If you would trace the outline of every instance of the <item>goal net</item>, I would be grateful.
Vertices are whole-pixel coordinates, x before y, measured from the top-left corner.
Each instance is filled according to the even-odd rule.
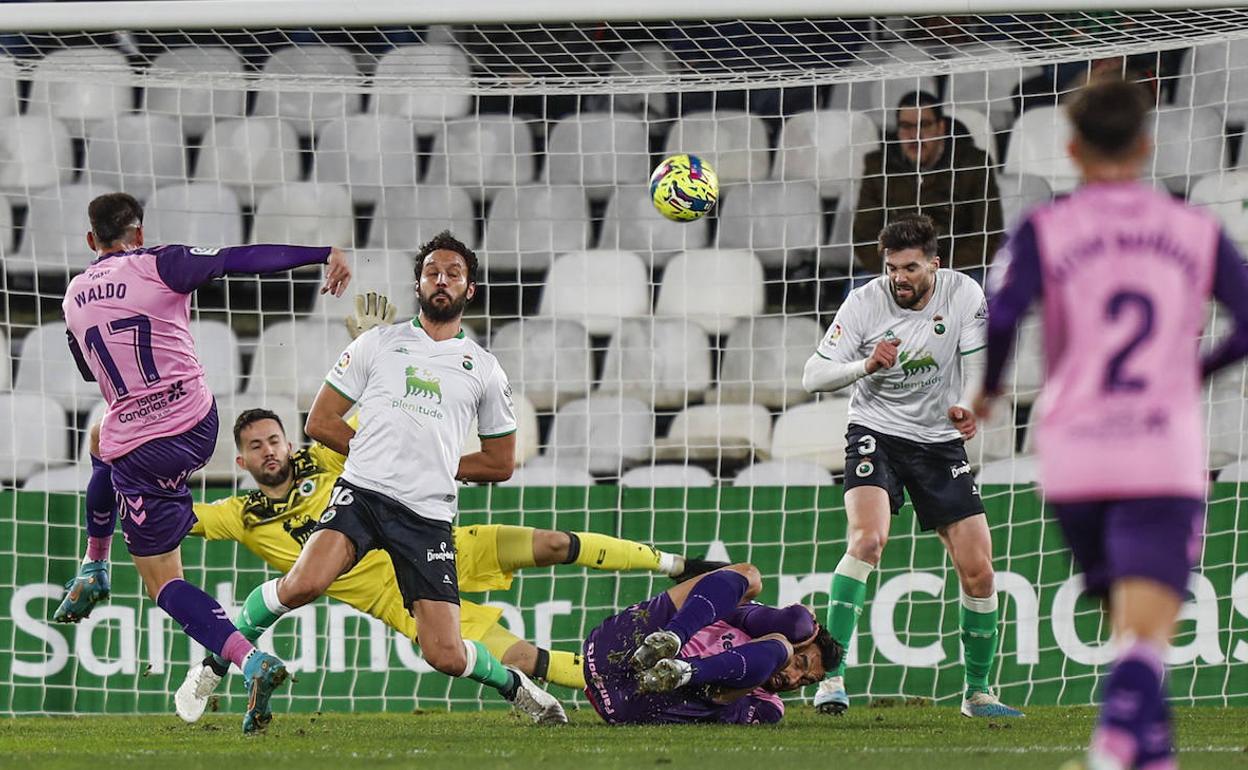
[[[76,627],[52,625],[50,616],[82,556],[87,427],[103,413],[96,385],[81,382],[66,348],[60,306],[68,278],[88,265],[86,203],[99,193],[125,190],[145,203],[147,241],[208,247],[272,241],[349,249],[355,281],[343,300],[317,295],[317,273],[222,279],[196,293],[194,335],[220,410],[222,431],[213,460],[194,480],[196,494],[210,500],[256,488],[235,466],[231,422],[246,407],[275,409],[296,444],[315,391],[349,339],[343,322],[355,292],[385,291],[405,318],[414,313],[413,252],[431,235],[448,228],[479,251],[483,273],[465,330],[500,359],[514,387],[519,422],[516,475],[504,485],[463,489],[460,520],[607,532],[677,552],[758,564],[767,602],[805,602],[825,614],[832,570],[844,551],[845,393],[812,398],[801,389],[801,370],[847,292],[880,271],[874,237],[885,217],[920,208],[941,225],[944,263],[989,282],[994,252],[1024,210],[1076,186],[1061,99],[1089,76],[1111,71],[1143,80],[1157,97],[1152,183],[1215,212],[1233,238],[1248,248],[1248,154],[1241,139],[1248,114],[1248,13],[1235,9],[890,17],[581,22],[471,20],[458,24],[392,23],[307,29],[302,18],[242,30],[190,17],[181,28],[117,30],[112,8],[51,32],[0,22],[0,244],[3,268],[0,390],[0,713],[165,712],[195,650],[145,595],[117,537],[112,598]],[[1036,493],[1030,414],[1041,380],[1039,327],[1022,330],[1007,405],[969,447],[993,533],[1004,626],[993,683],[1010,704],[1089,703],[1111,652],[1107,633]],[[1208,385],[1209,460],[1213,478],[1205,547],[1171,658],[1173,691],[1182,703],[1248,703],[1248,681],[1231,673],[1248,659],[1248,530],[1243,517],[1245,374],[1239,367]],[[897,519],[851,649],[847,687],[854,696],[952,700],[961,693],[957,579],[937,538],[918,532],[909,504]],[[342,605],[321,601],[284,618],[265,641],[298,670],[298,680],[277,698],[278,710],[398,710],[493,705],[478,688],[428,671],[408,639]],[[509,590],[466,597],[499,608],[504,626],[542,646],[573,650],[602,618],[669,586],[666,577],[560,567],[523,570]],[[688,225],[665,221],[651,208],[646,180],[660,158],[683,151],[700,155],[718,171],[722,197],[713,215]],[[182,548],[188,576],[232,609],[273,571],[241,545],[189,538]],[[241,709],[242,683],[232,676],[221,689],[223,710]],[[898,113],[903,96],[930,93],[934,108]],[[1211,307],[1206,345],[1222,332],[1225,320]],[[932,163],[916,183],[916,145]]]

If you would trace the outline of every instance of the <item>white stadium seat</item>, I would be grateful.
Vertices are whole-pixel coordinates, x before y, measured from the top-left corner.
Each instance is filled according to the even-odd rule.
[[[96,47],[81,47],[53,51],[35,63],[31,77],[32,83],[27,114],[43,116],[49,115],[63,120],[73,136],[84,137],[94,122],[112,118],[132,109],[133,85],[128,80],[132,73],[126,57],[121,51]],[[117,77],[117,73],[124,73],[127,77]]]
[[[403,251],[379,249],[351,250],[347,256],[352,264],[351,284],[342,297],[317,293],[314,300],[314,314],[339,321],[355,311],[355,295],[373,292],[384,294],[396,309],[396,323],[405,322],[416,314],[415,258],[411,251]]]
[[[595,395],[564,404],[555,414],[547,454],[558,464],[583,462],[590,473],[617,476],[627,468],[647,459],[651,454],[654,435],[654,415],[641,401],[610,395]]]
[[[412,188],[417,182],[417,155],[416,138],[411,123],[406,119],[390,116],[355,115],[328,121],[318,129],[313,176],[314,181],[347,185],[354,203],[376,204],[384,188]]]
[[[615,330],[620,318],[648,315],[650,308],[650,287],[648,271],[639,256],[629,252],[591,250],[561,255],[552,263],[540,301],[539,315],[578,321],[593,335],[608,334]]]
[[[14,379],[14,391],[20,393],[38,393],[53,398],[63,409],[73,412],[87,411],[102,398],[97,383],[85,381],[80,374],[67,343],[66,326],[63,322],[54,322],[35,327],[23,338]]]
[[[740,248],[752,250],[765,267],[777,268],[791,266],[814,255],[821,241],[823,218],[822,202],[816,185],[809,181],[766,181],[728,186],[722,190],[722,208],[719,222],[718,245],[722,248]]]
[[[619,393],[663,409],[682,407],[701,400],[711,381],[711,352],[705,332],[697,324],[685,319],[647,318],[621,319],[608,344],[600,389],[601,393]]]
[[[765,179],[769,171],[769,140],[766,126],[762,119],[739,110],[689,112],[674,123],[665,143],[664,156],[685,153],[696,155],[708,162],[715,171],[721,184]]]
[[[763,267],[751,252],[744,250],[724,250],[705,249],[685,252],[676,256],[665,269],[655,309],[655,316],[687,317],[699,324],[711,335],[725,334],[739,318],[759,315],[765,304]]]
[[[1020,82],[1041,74],[1042,68],[1034,66],[1023,67],[1008,66],[1000,69],[951,72],[946,79],[946,98],[951,104],[950,109],[958,111],[968,108],[986,114],[994,130],[1007,130],[1014,117],[1014,103],[1011,97]],[[991,53],[989,46],[959,46],[959,52]],[[1000,51],[1000,43],[993,47]]]
[[[625,50],[613,56],[608,66],[608,74],[612,76],[630,76],[637,79],[654,78],[667,78],[680,67],[675,56],[662,45],[634,43]],[[670,107],[666,93],[652,92],[613,94],[610,101],[615,110],[638,115],[648,120],[652,134],[661,128],[670,114]]]
[[[81,466],[90,466],[90,426],[101,423],[108,409],[108,403],[101,399],[92,407],[84,424],[86,429],[79,431],[76,459],[77,464]]]
[[[16,255],[6,261],[5,267],[12,272],[35,272],[47,274],[74,274],[86,268],[97,257],[86,244],[86,234],[90,227],[87,211],[88,205],[94,197],[112,191],[108,189],[84,184],[72,184],[42,190],[29,197],[25,230]]]
[[[495,334],[489,348],[502,366],[514,390],[525,395],[538,410],[549,411],[571,399],[588,397],[592,385],[593,365],[588,335],[584,327],[574,320],[547,318],[528,318],[502,325]]]
[[[556,462],[552,457],[540,456],[530,460],[524,465],[516,469],[510,479],[499,483],[498,486],[509,487],[579,487],[594,486],[595,480],[588,470],[584,459],[568,462]]]
[[[742,470],[733,480],[733,487],[783,487],[832,486],[835,482],[833,474],[820,465],[809,461],[793,459],[759,462]]]
[[[218,395],[231,394],[239,390],[241,385],[242,363],[239,343],[232,329],[225,322],[213,320],[196,320],[191,322],[190,328],[198,358],[204,370],[206,384],[211,392]]]
[[[1214,108],[1162,108],[1154,112],[1152,132],[1154,149],[1151,166],[1146,173],[1154,179],[1162,182],[1171,193],[1186,196],[1191,185],[1197,178],[1221,170],[1225,164],[1227,148],[1222,115]]]
[[[354,235],[353,209],[347,188],[341,185],[306,182],[296,182],[275,187],[264,192],[258,199],[251,239],[251,243],[278,243],[311,246],[335,246],[348,249],[352,244]]]
[[[0,118],[0,192],[25,194],[55,185],[69,183],[73,177],[73,145],[68,130],[60,121],[37,115],[15,115]]]
[[[587,198],[583,189],[578,186],[528,185],[502,189],[494,197],[486,223],[481,256],[483,267],[489,274],[507,277],[522,272],[540,271],[548,268],[555,254],[586,249],[588,245],[590,227]]]
[[[192,181],[222,183],[233,188],[243,206],[251,206],[261,193],[273,186],[298,180],[302,174],[298,136],[293,126],[279,119],[257,117],[221,120],[211,125],[204,136]]]
[[[1211,107],[1225,111],[1223,116],[1228,124],[1243,126],[1248,120],[1248,82],[1242,77],[1233,73],[1242,73],[1248,66],[1248,40],[1238,39],[1195,46],[1184,60],[1176,89],[1175,104],[1186,107]]]
[[[987,115],[980,111],[964,107],[955,104],[946,106],[946,117],[950,120],[956,120],[965,128],[975,147],[985,152],[995,166],[997,160],[996,135]]]
[[[260,333],[246,393],[252,399],[274,396],[294,397],[300,410],[309,409],[327,374],[350,342],[350,337],[341,319],[309,319],[296,321],[282,321],[266,327]]]
[[[690,222],[678,222],[666,219],[654,208],[648,186],[632,186],[618,188],[608,201],[599,244],[602,249],[617,249],[638,252],[647,264],[662,268],[676,252],[704,247],[708,243],[710,219],[706,217]]]
[[[53,398],[35,393],[0,394],[0,482],[19,482],[36,472],[69,462],[67,440],[67,417],[65,411]]]
[[[655,441],[654,457],[658,460],[708,461],[747,461],[756,455],[765,455],[771,445],[772,427],[770,414],[765,407],[755,404],[721,405],[707,404],[687,407],[676,415],[666,436]]]
[[[255,116],[278,117],[290,122],[302,137],[310,136],[317,126],[329,119],[356,114],[361,110],[362,80],[352,53],[344,48],[319,44],[301,44],[277,49],[263,65],[261,78],[256,81],[266,86],[258,91],[254,109]],[[314,78],[321,82],[332,81],[335,85],[333,89],[301,90],[297,84],[300,77]]]
[[[514,412],[517,426],[514,459],[516,467],[521,466],[537,455],[539,450],[539,433],[537,412],[534,406],[524,395],[518,393],[513,396]],[[465,455],[480,451],[481,441],[477,431],[475,419],[470,427],[461,452]]]
[[[1209,175],[1199,180],[1192,188],[1189,198],[1191,204],[1209,209],[1221,222],[1228,236],[1243,248],[1248,248],[1248,211],[1244,210],[1243,201],[1248,199],[1248,171],[1235,171]]]
[[[918,76],[869,81],[855,81],[841,84],[833,91],[830,106],[836,108],[847,109],[863,113],[879,128],[891,122],[893,112],[902,97],[911,91],[923,91],[933,94],[939,93],[935,76]],[[904,49],[894,49],[894,54],[899,53]]]
[[[619,480],[619,486],[626,488],[704,488],[716,486],[714,478],[706,469],[696,466],[676,464],[662,464],[634,468],[624,473]]]
[[[475,224],[472,201],[464,190],[454,187],[431,185],[419,185],[413,188],[385,189],[381,195],[368,238],[368,247],[416,252],[419,246],[444,229],[448,229],[469,246],[475,245]]]
[[[773,439],[770,454],[773,460],[796,459],[811,461],[832,472],[841,472],[845,465],[845,435],[848,424],[848,399],[826,399],[821,401],[799,405],[789,409],[780,415],[773,429]]]
[[[90,129],[87,138],[83,181],[108,189],[126,192],[142,200],[148,200],[157,188],[185,182],[187,178],[186,153],[180,128],[175,118],[141,114],[131,114],[100,122]]]
[[[993,461],[1010,458],[1015,455],[1016,437],[1014,406],[1006,399],[1002,399],[996,404],[990,419],[978,421],[976,435],[964,445],[970,464],[977,468]]]
[[[1045,372],[1043,338],[1043,324],[1040,314],[1033,310],[1020,323],[1010,361],[1001,377],[1005,393],[1021,404],[1030,404],[1035,401],[1044,382]]]
[[[1048,182],[1041,177],[1029,174],[999,174],[996,178],[1005,230],[1009,232],[1029,209],[1053,200],[1053,194]]]
[[[12,362],[10,354],[9,341],[8,337],[4,330],[0,328],[0,392],[8,391],[11,387],[12,383]]]
[[[778,155],[773,178],[786,181],[811,180],[816,182],[823,197],[841,197],[848,193],[850,181],[862,177],[865,156],[880,147],[880,129],[865,113],[843,110],[821,110],[794,114],[786,119],[780,134]]]
[[[986,462],[980,469],[976,476],[976,480],[979,485],[1001,484],[1006,485],[1020,485],[1037,483],[1039,479],[1039,470],[1036,456],[1028,455],[1018,455],[1018,456]]]
[[[785,408],[807,401],[810,397],[801,383],[805,365],[822,336],[822,331],[815,319],[795,316],[773,317],[742,318],[730,331],[725,343],[716,395],[711,397],[725,403],[739,403],[752,402],[775,408]]]
[[[207,181],[160,188],[152,195],[145,209],[145,232],[147,241],[154,244],[178,244],[206,247],[218,247],[241,244],[243,240],[243,217],[238,199],[231,188]]]
[[[21,65],[12,57],[5,55],[0,55],[0,117],[5,117],[17,115],[19,111],[19,94],[20,90],[19,81],[22,76]]]
[[[1212,401],[1206,404],[1209,467],[1214,470],[1248,459],[1248,400],[1241,394],[1230,394],[1215,392],[1212,396]]]
[[[288,397],[270,395],[265,397],[236,395],[232,397],[218,397],[217,402],[219,424],[217,438],[212,458],[200,472],[209,483],[231,483],[240,487],[253,487],[254,483],[247,472],[237,467],[235,460],[238,454],[233,437],[233,426],[239,414],[247,409],[260,408],[268,409],[279,415],[288,440],[297,448],[303,445],[302,419],[294,401]]]
[[[469,61],[465,53],[456,46],[435,44],[418,44],[398,47],[382,56],[373,79],[374,84],[371,102],[378,113],[398,116],[412,120],[418,134],[431,135],[447,120],[467,115],[472,103]],[[429,83],[427,88],[412,85],[421,81]],[[390,81],[399,81],[403,84],[397,89]]]
[[[92,474],[92,469],[90,465],[74,464],[47,468],[36,472],[29,476],[21,487],[24,492],[74,493],[81,494],[86,488]]]
[[[505,115],[483,115],[478,117],[450,120],[435,138],[428,179],[431,183],[447,183],[463,187],[476,199],[490,198],[501,188],[508,188],[527,183],[534,179],[535,161],[532,130],[524,122]]]
[[[633,183],[647,178],[651,170],[646,122],[635,116],[606,113],[589,113],[565,117],[551,128],[546,150],[546,178],[551,185],[575,185],[584,187],[594,199],[607,199],[617,185]]]
[[[1072,191],[1078,183],[1079,173],[1067,151],[1067,147],[1073,135],[1073,130],[1064,107],[1046,107],[1033,108],[1022,113],[1010,132],[1004,167],[1006,174],[1032,174],[1045,179],[1055,193],[1066,193]]]
[[[7,264],[15,252],[14,242],[15,231],[12,206],[7,196],[0,194],[0,268]]]
[[[151,82],[144,90],[146,112],[156,115],[168,116],[180,121],[180,127],[186,137],[201,137],[214,120],[244,116],[247,82],[243,61],[235,52],[223,47],[195,47],[187,46],[166,51],[155,57],[148,72]],[[207,72],[213,73],[210,83],[205,85],[193,85],[186,82],[195,80],[189,76]],[[162,79],[179,83],[175,85],[157,85]]]

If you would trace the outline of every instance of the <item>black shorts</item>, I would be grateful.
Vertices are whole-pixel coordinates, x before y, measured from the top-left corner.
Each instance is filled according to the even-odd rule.
[[[331,493],[329,504],[315,528],[338,531],[354,542],[356,562],[372,550],[383,549],[388,553],[393,564],[397,582],[405,607],[409,608],[415,600],[430,600],[460,604],[453,533],[450,523],[423,518],[390,497],[352,484],[340,478]]]
[[[845,490],[866,486],[881,487],[888,493],[892,515],[896,515],[904,503],[908,491],[922,531],[930,531],[984,512],[962,439],[926,444],[888,435],[851,423],[847,431]]]

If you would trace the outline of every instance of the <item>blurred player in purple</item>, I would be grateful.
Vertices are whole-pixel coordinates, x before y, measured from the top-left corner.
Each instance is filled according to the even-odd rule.
[[[70,282],[62,306],[67,325],[68,343],[85,379],[97,382],[108,405],[100,431],[100,460],[93,458],[93,474],[88,489],[88,553],[82,569],[57,613],[57,619],[72,622],[84,616],[107,589],[107,560],[116,510],[120,511],[125,542],[150,597],[197,642],[237,665],[244,673],[250,698],[243,730],[263,729],[270,717],[268,701],[272,691],[287,675],[280,659],[254,649],[229,621],[225,610],[209,595],[183,579],[179,545],[195,521],[187,478],[210,460],[219,428],[215,401],[206,386],[189,328],[191,293],[225,274],[264,274],[312,264],[328,264],[322,293],[343,294],[351,275],[344,256],[338,249],[264,245],[223,248],[192,248],[174,245],[145,248],[142,205],[125,193],[97,196],[87,208],[91,227],[86,241],[99,258]]]
[[[1163,769],[1177,767],[1164,682],[1164,659],[1193,567],[1200,557],[1208,476],[1201,400],[1202,378],[1248,353],[1248,267],[1214,218],[1138,181],[1141,170],[1151,156],[1151,101],[1141,87],[1118,79],[1085,86],[1068,108],[1075,131],[1069,150],[1082,173],[1083,185],[1074,194],[1030,212],[1007,241],[1005,279],[989,305],[987,374],[975,411],[984,418],[997,394],[1017,325],[1033,300],[1041,301],[1045,336],[1046,382],[1036,407],[1040,481],[1090,592],[1105,597],[1120,652],[1103,686],[1101,713],[1086,760],[1090,770]],[[1197,346],[1211,296],[1227,307],[1236,318],[1233,334],[1201,361]]]
[[[751,602],[761,589],[761,576],[752,564],[737,564],[699,576],[603,621],[591,632],[582,646],[587,695],[596,712],[609,724],[672,723],[713,723],[752,724],[780,722],[784,715],[784,703],[777,694],[817,683],[839,664],[844,649],[817,622],[811,610],[799,604],[779,609]]]

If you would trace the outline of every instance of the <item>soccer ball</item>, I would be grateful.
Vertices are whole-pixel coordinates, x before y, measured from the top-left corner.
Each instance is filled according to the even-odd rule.
[[[715,206],[718,196],[718,178],[711,166],[695,155],[682,154],[668,157],[657,166],[650,179],[650,189],[653,205],[666,218],[676,221],[693,221],[705,215]]]

